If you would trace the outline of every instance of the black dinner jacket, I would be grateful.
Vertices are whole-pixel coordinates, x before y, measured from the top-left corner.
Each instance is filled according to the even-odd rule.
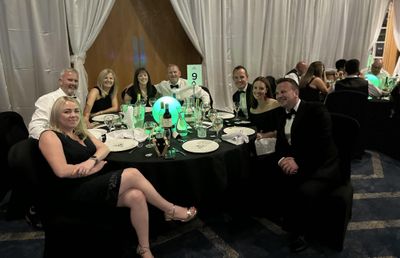
[[[347,77],[344,79],[340,80],[335,83],[335,91],[347,90],[356,91],[364,93],[368,96],[368,81],[364,79],[357,77]]]
[[[251,102],[250,104],[252,92],[252,84],[248,83],[246,90],[246,101],[247,111],[248,113],[250,112]],[[232,98],[233,102],[237,102],[240,101],[240,93],[241,92],[237,91],[233,94]],[[240,109],[239,114],[239,116],[244,116],[243,112]]]
[[[291,129],[291,144],[290,146],[285,136],[284,130],[286,119],[283,114],[280,118],[277,132],[276,153],[278,159],[289,156],[294,158],[299,167],[299,170],[296,176],[303,179],[311,178],[318,179],[329,179],[334,183],[340,180],[339,162],[337,150],[331,134],[331,122],[330,115],[322,103],[314,102],[307,102],[302,100],[293,121]]]

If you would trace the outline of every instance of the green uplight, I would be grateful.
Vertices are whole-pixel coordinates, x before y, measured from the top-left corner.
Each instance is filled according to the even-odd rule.
[[[152,108],[152,115],[154,120],[158,123],[160,122],[160,116],[164,114],[165,110],[161,108],[161,102],[163,102],[169,106],[169,110],[171,114],[172,119],[172,123],[174,126],[177,122],[181,108],[181,106],[180,102],[176,99],[172,97],[168,96],[164,96],[164,97],[159,98],[154,104]]]
[[[380,85],[380,81],[378,77],[372,74],[369,74],[365,75],[365,78],[370,82],[377,87],[381,86]]]

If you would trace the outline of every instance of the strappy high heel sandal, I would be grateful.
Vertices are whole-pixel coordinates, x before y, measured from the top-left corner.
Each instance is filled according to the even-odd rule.
[[[139,256],[144,257],[144,253],[145,255],[146,253],[151,252],[150,249],[150,247],[141,246],[140,243],[137,247],[136,252]],[[154,256],[152,255],[150,256],[154,258]]]
[[[175,216],[175,211],[176,205],[173,205],[172,209],[172,213],[170,214],[165,213],[164,215],[165,217],[165,221],[169,221],[174,220],[176,221],[187,222],[195,218],[197,214],[197,209],[194,207],[187,208],[186,214],[186,218],[179,218]]]

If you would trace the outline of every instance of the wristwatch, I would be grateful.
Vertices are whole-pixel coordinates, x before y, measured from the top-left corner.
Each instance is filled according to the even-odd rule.
[[[99,161],[96,155],[94,155],[89,158],[95,161],[95,163],[94,165],[96,165]]]

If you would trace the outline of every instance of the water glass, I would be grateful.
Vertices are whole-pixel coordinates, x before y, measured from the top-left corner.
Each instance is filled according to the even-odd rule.
[[[207,129],[204,125],[200,124],[202,125],[197,126],[196,131],[197,129],[197,137],[202,138],[206,138],[207,134]]]

